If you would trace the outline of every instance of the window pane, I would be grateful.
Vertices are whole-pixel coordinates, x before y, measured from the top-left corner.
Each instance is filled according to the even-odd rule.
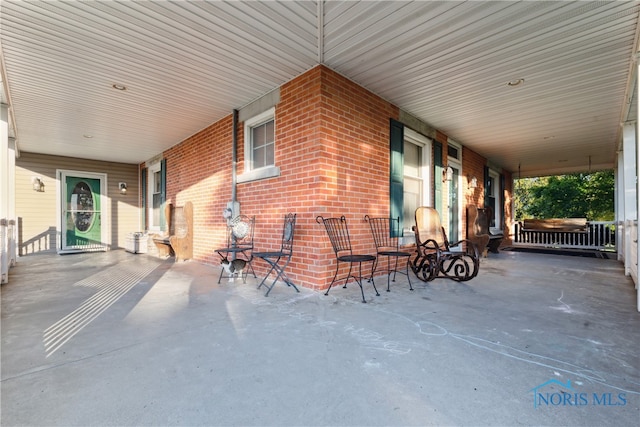
[[[274,165],[274,121],[271,120],[253,128],[252,129],[252,154],[251,169],[255,169],[264,167]]]
[[[160,216],[161,198],[161,194],[157,193],[153,195],[153,213],[152,224],[158,226],[160,225]]]
[[[274,128],[274,121],[272,120],[264,124],[265,132],[265,142],[268,143],[273,143],[274,141],[274,133],[275,135]]]
[[[422,148],[415,144],[408,142],[404,142],[404,175],[407,176],[420,177],[421,156]]]
[[[252,139],[254,148],[260,147],[264,145],[265,143],[265,130],[264,125],[263,125],[253,128],[253,137]]]
[[[155,173],[154,171],[153,178],[154,182],[153,183],[153,192],[156,193],[160,193],[161,189],[161,180],[160,171],[156,171]]]
[[[259,168],[265,166],[265,147],[263,146],[258,148],[254,148],[253,155],[253,169]]]
[[[269,165],[273,165],[275,164],[274,159],[274,145],[275,144],[271,143],[265,147],[265,166]]]
[[[405,227],[409,228],[414,223],[415,211],[418,207],[422,205],[421,201],[422,189],[422,180],[418,179],[404,177],[404,192],[403,213],[405,221]]]

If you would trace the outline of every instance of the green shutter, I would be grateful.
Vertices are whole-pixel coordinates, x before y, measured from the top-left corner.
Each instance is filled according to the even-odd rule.
[[[142,230],[146,230],[146,214],[148,206],[147,205],[147,180],[148,168],[142,168],[140,172],[141,192],[141,207],[142,205],[141,214],[141,224]]]
[[[160,197],[161,201],[160,210],[160,222],[161,226],[160,227],[162,231],[167,230],[165,213],[166,193],[166,159],[162,159],[161,163],[160,176]]]
[[[484,170],[484,205],[485,207],[489,206],[489,202],[490,192],[489,194],[490,184],[489,167],[485,165]]]
[[[440,213],[442,213],[443,204],[442,201],[442,192],[443,154],[443,146],[441,142],[435,141],[433,146],[434,158],[434,208]]]
[[[400,218],[399,233],[403,228],[404,219],[403,214],[403,198],[404,192],[403,185],[404,147],[404,126],[399,122],[391,119],[390,124],[390,218]],[[394,237],[401,237],[399,236],[391,236]]]

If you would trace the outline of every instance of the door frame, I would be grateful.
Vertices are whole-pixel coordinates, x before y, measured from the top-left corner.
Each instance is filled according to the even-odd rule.
[[[451,188],[455,184],[451,182],[447,183],[447,199],[443,201],[447,207],[447,228],[450,228],[453,218],[455,217],[454,223],[456,226],[456,230],[448,230],[448,236],[450,240],[456,237],[456,241],[460,240],[464,235],[463,230],[463,212],[465,208],[462,189],[463,183],[462,179],[464,175],[462,167],[463,160],[462,157],[462,145],[448,138],[448,144],[457,150],[458,156],[454,157],[447,155],[447,165],[458,171],[458,176],[453,178],[456,180],[455,187],[457,190],[455,195],[456,205],[454,211],[453,206],[450,206]]]
[[[61,254],[87,252],[104,251],[109,250],[110,244],[110,210],[108,207],[107,186],[107,174],[91,172],[62,169],[56,169],[57,183],[57,201],[56,205],[57,225],[57,252]],[[85,248],[69,248],[65,247],[66,223],[66,181],[67,177],[95,179],[100,181],[100,207],[101,244],[89,246]]]

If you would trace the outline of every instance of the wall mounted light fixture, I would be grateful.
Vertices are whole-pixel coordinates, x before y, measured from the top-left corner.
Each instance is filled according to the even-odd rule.
[[[119,182],[119,185],[118,183],[120,193],[124,195],[127,191],[127,183],[125,182]]]
[[[442,180],[443,182],[452,181],[453,177],[453,170],[451,167],[447,167],[447,168],[443,170],[442,176]]]
[[[474,189],[477,188],[478,184],[477,178],[474,176],[473,176],[469,178],[469,187]]]
[[[32,177],[32,187],[34,191],[39,192],[44,192],[45,185],[44,184],[41,177]]]

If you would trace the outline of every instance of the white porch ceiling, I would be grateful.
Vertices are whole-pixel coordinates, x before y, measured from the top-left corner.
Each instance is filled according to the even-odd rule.
[[[224,2],[116,1],[104,2],[3,0],[0,4],[0,30],[3,66],[2,101],[10,104],[12,130],[21,151],[131,163],[147,160],[255,99],[321,63],[379,95],[508,170],[527,176],[613,167],[622,130],[621,124],[638,113],[633,98],[640,2],[458,2],[348,1]],[[508,87],[508,81],[524,78],[521,86]],[[126,92],[113,89],[113,84],[126,85]]]

